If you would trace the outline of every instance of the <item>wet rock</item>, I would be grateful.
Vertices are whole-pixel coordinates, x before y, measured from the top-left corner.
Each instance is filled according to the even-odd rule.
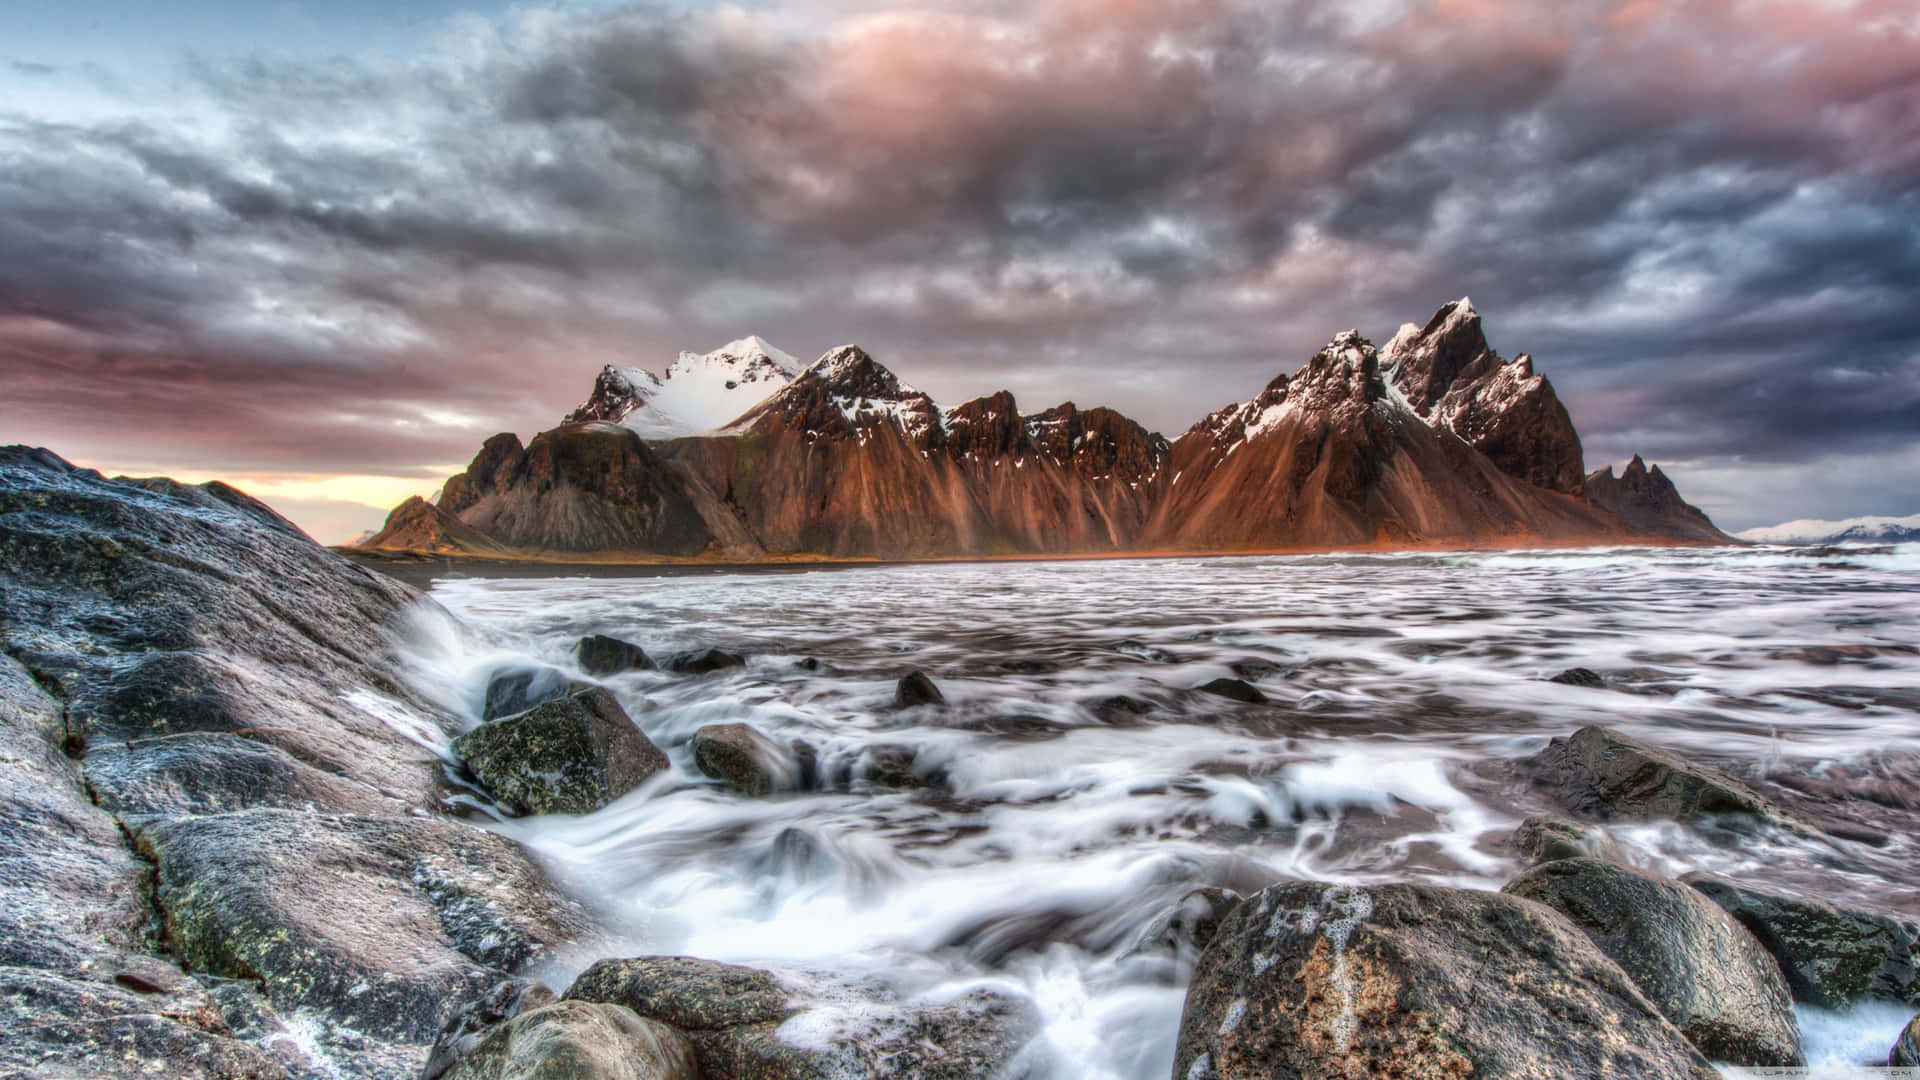
[[[1563,671],[1550,678],[1549,682],[1585,688],[1601,688],[1605,685],[1603,677],[1592,670],[1580,667],[1575,667]]]
[[[423,818],[368,818],[256,808],[230,814],[141,819],[134,823],[134,842],[157,869],[154,897],[171,951],[191,970],[257,981],[275,1009],[315,1009],[371,1034],[425,1044],[440,1031],[448,1009],[586,929],[579,906],[555,893],[510,840],[460,824]]]
[[[1511,844],[1526,865],[1531,866],[1560,859],[1587,857],[1620,862],[1620,853],[1617,843],[1602,829],[1552,817],[1534,816],[1525,819],[1512,835]]]
[[[1920,1016],[1916,1016],[1903,1030],[1889,1054],[1887,1064],[1892,1067],[1920,1067]]]
[[[1819,900],[1759,890],[1697,873],[1681,879],[1725,910],[1752,933],[1778,962],[1794,1000],[1840,1012],[1866,1000],[1895,1000],[1920,1005],[1920,921],[1883,913],[1843,908]]]
[[[231,732],[188,732],[179,734],[97,744],[87,754],[86,771],[103,809],[122,814],[207,814],[261,807],[292,809],[323,807],[346,812],[377,814],[388,808],[387,800],[366,787],[303,763],[277,748]]]
[[[517,715],[537,706],[561,698],[584,688],[569,678],[557,668],[529,665],[511,668],[495,675],[489,680],[482,710],[483,723],[500,718]]]
[[[1702,1052],[1716,1061],[1749,1066],[1784,1066],[1804,1063],[1789,992],[1776,963],[1757,939],[1716,905],[1685,885],[1587,857],[1544,862],[1515,878],[1502,891],[1547,905],[1563,914],[1632,978],[1644,993]]]
[[[870,746],[863,751],[856,764],[856,774],[874,787],[887,788],[919,788],[927,785],[929,778],[919,774],[916,769],[916,753],[911,746],[890,743]]]
[[[915,670],[902,677],[897,684],[894,706],[898,708],[910,708],[922,706],[944,704],[946,699],[936,684],[923,672]]]
[[[696,731],[689,744],[695,765],[706,776],[724,782],[740,793],[752,796],[764,796],[773,792],[799,790],[804,786],[807,769],[796,754],[744,723],[705,726]]]
[[[566,994],[567,999],[618,1004],[682,1031],[694,1045],[701,1076],[769,1080],[875,1080],[908,1076],[938,1080],[984,1080],[1009,1074],[1010,1065],[1038,1030],[1038,1017],[1028,1002],[988,991],[976,991],[957,1000],[937,1005],[897,1001],[879,987],[789,982],[766,971],[683,957],[647,957],[599,962],[584,972]]]
[[[771,972],[691,957],[650,956],[628,959],[609,959],[594,963],[576,979],[564,995],[567,999],[619,1004],[688,1033],[783,1021],[796,1010],[788,1005],[788,992]]]
[[[1162,941],[1181,951],[1190,949],[1196,952],[1204,949],[1211,941],[1226,918],[1244,900],[1241,896],[1224,888],[1209,886],[1190,891],[1183,897],[1170,914]]]
[[[235,1037],[206,996],[169,961],[146,955],[149,917],[148,868],[126,847],[113,817],[86,799],[76,763],[60,750],[66,734],[61,706],[17,662],[0,653],[0,822],[0,1032],[0,1076],[115,1077],[137,1073],[148,1063],[166,1066],[169,1078],[251,1077],[277,1080],[285,1073],[269,1055]]]
[[[1150,715],[1153,710],[1152,703],[1139,698],[1123,695],[1115,695],[1097,700],[1088,706],[1090,712],[1102,722],[1118,726],[1137,724],[1144,717]]]
[[[670,765],[665,755],[633,724],[610,691],[594,686],[524,713],[482,726],[454,740],[451,749],[502,807],[515,814],[590,813],[621,797]]]
[[[527,1010],[550,1004],[558,999],[553,991],[543,983],[523,978],[511,978],[502,981],[486,992],[454,1010],[445,1022],[429,1053],[420,1080],[438,1080],[457,1062],[469,1056],[479,1044],[503,1024]]]
[[[745,666],[745,659],[737,654],[717,648],[707,648],[697,651],[678,655],[667,661],[665,668],[676,673],[702,675],[716,671]]]
[[[623,1006],[569,1000],[556,1002],[528,1010],[499,1025],[443,1074],[445,1080],[700,1080],[694,1050],[684,1035],[665,1024],[642,1018]]]
[[[1479,1076],[1544,1080],[1573,1077],[1709,1080],[1718,1074],[1613,963],[1563,917],[1542,906],[1500,894],[1407,884],[1361,888],[1297,882],[1276,886],[1248,898],[1226,917],[1198,960],[1183,1012],[1172,1076],[1178,1080],[1281,1076],[1355,1080],[1384,1076],[1433,1077]]]
[[[422,599],[408,588],[329,553],[262,504],[224,485],[105,479],[46,452],[0,447],[0,761],[0,1074],[45,1076],[316,1077],[329,1054],[347,1079],[412,1075],[446,1004],[585,926],[514,844],[453,822],[422,817],[443,802],[442,762],[420,735],[455,729],[456,720],[409,690],[390,663],[391,634]],[[297,1039],[276,1009],[302,1008]]]
[[[1673,754],[1606,728],[1588,725],[1569,737],[1553,739],[1543,751],[1521,762],[1521,768],[1568,810],[1583,816],[1632,820],[1667,819],[1685,822],[1740,817],[1770,821],[1778,820],[1772,806],[1745,785],[1715,770],[1694,766]]]
[[[576,661],[582,671],[591,676],[601,677],[631,670],[652,670],[657,666],[639,646],[610,636],[596,634],[581,638],[576,647]]]
[[[1241,679],[1229,678],[1216,678],[1197,688],[1199,691],[1244,703],[1253,704],[1265,703],[1268,699],[1255,687]]]

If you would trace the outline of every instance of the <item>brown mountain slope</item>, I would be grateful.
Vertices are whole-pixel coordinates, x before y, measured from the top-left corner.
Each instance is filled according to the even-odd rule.
[[[1450,431],[1487,456],[1499,469],[1529,484],[1575,495],[1582,494],[1585,470],[1580,440],[1568,413],[1547,380],[1533,371],[1531,356],[1523,354],[1510,362],[1502,360],[1486,343],[1479,315],[1467,297],[1443,306],[1423,328],[1408,324],[1380,351],[1380,365],[1409,407],[1432,427]]]
[[[466,472],[449,479],[431,516],[409,501],[390,516],[385,528],[361,546],[389,549],[411,547],[413,535],[427,529],[444,544],[459,544],[464,536],[448,524],[447,517],[500,548],[537,552],[590,553],[613,551],[697,556],[713,545],[714,535],[681,481],[633,431],[609,423],[565,425],[537,436],[523,449],[512,434],[491,437]]]
[[[1737,542],[1716,527],[1705,513],[1685,501],[1671,481],[1656,465],[1650,469],[1639,455],[1635,455],[1617,479],[1611,465],[1588,476],[1586,480],[1587,493],[1593,502],[1643,531],[1686,540],[1710,543],[1732,543]]]
[[[1171,485],[1146,532],[1146,544],[1157,549],[1212,551],[1376,543],[1613,541],[1631,539],[1631,531],[1615,517],[1576,497],[1528,484],[1509,475],[1451,431],[1435,429],[1386,390],[1376,349],[1355,332],[1342,333],[1294,376],[1277,378],[1255,400],[1212,413],[1174,443]]]
[[[1109,409],[1079,410],[1070,404],[1030,417],[1021,416],[1011,395],[1003,392],[944,412],[859,349],[849,346],[830,353],[718,436],[681,439],[662,445],[661,454],[688,477],[690,488],[714,493],[768,554],[897,557],[1118,551],[1130,548],[1153,503],[1156,479],[1167,455],[1167,443]]]

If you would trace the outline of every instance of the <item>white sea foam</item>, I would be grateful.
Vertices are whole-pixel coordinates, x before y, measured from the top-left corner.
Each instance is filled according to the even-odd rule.
[[[904,999],[997,981],[1027,994],[1043,1014],[1042,1074],[1127,1080],[1168,1076],[1190,959],[1154,945],[1156,930],[1196,884],[1248,890],[1287,876],[1358,888],[1405,879],[1495,889],[1517,870],[1503,834],[1543,806],[1473,782],[1473,762],[1528,753],[1584,724],[1602,723],[1685,753],[1805,767],[1920,745],[1920,655],[1920,544],[1835,560],[1773,549],[1356,555],[929,566],[651,578],[442,582],[433,596],[476,629],[469,635],[428,611],[410,634],[402,656],[417,688],[475,722],[489,674],[511,664],[548,663],[576,676],[571,647],[583,633],[613,633],[661,656],[710,644],[749,655],[747,667],[696,678],[637,671],[607,681],[640,726],[670,754],[675,769],[595,815],[507,822],[498,827],[534,847],[564,883],[621,915],[623,939],[608,951],[676,953],[888,983]],[[1758,883],[1806,881],[1840,894],[1887,893],[1911,864],[1915,841],[1901,835],[1879,850],[1848,848],[1846,867],[1796,834],[1761,835],[1729,848],[1672,824],[1617,829],[1630,861],[1670,874],[1700,868]],[[853,776],[876,746],[905,746],[941,797],[842,783],[834,791],[744,799],[698,776],[685,744],[700,725],[744,721],[780,742],[807,739],[826,773]],[[1803,1015],[1810,1047],[1843,1057],[1893,1037],[1892,1017],[1863,1014],[1841,1021]],[[895,680],[915,667],[933,675],[950,700],[946,709],[892,710]],[[1254,682],[1274,704],[1251,707],[1193,691],[1210,679],[1234,674]],[[1604,690],[1545,681],[1575,665],[1602,673]],[[833,1016],[798,1023],[795,1038],[824,1038]],[[1867,646],[1835,660],[1808,647]]]

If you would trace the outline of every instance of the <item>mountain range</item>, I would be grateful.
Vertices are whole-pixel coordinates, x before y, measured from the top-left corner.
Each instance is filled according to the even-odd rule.
[[[1835,521],[1808,519],[1792,521],[1777,525],[1750,529],[1738,534],[1739,538],[1757,543],[1788,544],[1891,543],[1920,542],[1920,513],[1903,517],[1865,516]]]
[[[1487,345],[1479,314],[1466,298],[1443,306],[1426,324],[1406,324],[1380,349],[1353,330],[1338,335],[1294,373],[1278,375],[1252,399],[1214,411],[1172,442],[1112,409],[1065,404],[1026,414],[1005,390],[944,409],[857,346],[840,346],[806,366],[754,336],[675,361],[661,378],[642,368],[608,365],[566,422],[523,443],[511,432],[490,437],[465,472],[451,478],[435,500],[408,499],[362,548],[534,558],[633,557],[743,561],[802,557],[895,559],[1007,555],[1214,552],[1371,546],[1514,546],[1589,543],[1729,542],[1665,477],[1636,458],[1623,474],[1585,472],[1579,435],[1550,383],[1525,354],[1506,360]]]

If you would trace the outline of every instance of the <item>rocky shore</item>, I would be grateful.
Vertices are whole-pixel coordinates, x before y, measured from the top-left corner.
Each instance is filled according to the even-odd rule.
[[[104,478],[37,449],[0,448],[0,981],[0,1077],[429,1078],[579,1077],[638,1080],[1040,1076],[1034,1003],[995,985],[934,999],[823,972],[768,970],[688,956],[606,956],[601,914],[568,895],[519,845],[485,826],[497,815],[592,813],[675,769],[599,681],[654,668],[697,680],[738,668],[743,657],[714,647],[660,656],[613,636],[583,638],[571,665],[496,671],[478,724],[429,699],[399,669],[390,635],[430,599],[322,549],[262,504],[226,486]],[[1679,822],[1709,843],[1764,845],[1777,836],[1858,844],[1920,810],[1911,775],[1733,776],[1591,724],[1531,754],[1479,763],[1475,783],[1559,809],[1527,820],[1507,842],[1521,870],[1498,893],[1417,882],[1360,886],[1266,879],[1170,890],[1149,931],[1102,947],[1139,952],[1190,978],[1171,1077],[1710,1077],[1715,1063],[1773,1067],[1806,1058],[1795,1005],[1840,1010],[1875,1001],[1920,1006],[1920,922],[1906,915],[1694,874],[1675,880],[1631,858],[1612,832],[1641,822]],[[766,800],[797,791],[943,793],[943,769],[905,745],[872,744],[851,760],[732,721],[690,732],[684,759],[730,799]],[[949,709],[949,692],[922,671],[903,671],[890,708],[909,718]],[[1265,700],[1249,681],[1197,687],[1227,708],[1258,708]],[[1044,939],[1076,932],[1065,919],[1007,931]],[[1888,1060],[1916,1064],[1912,1026]],[[580,972],[563,986],[539,981],[546,971]]]

